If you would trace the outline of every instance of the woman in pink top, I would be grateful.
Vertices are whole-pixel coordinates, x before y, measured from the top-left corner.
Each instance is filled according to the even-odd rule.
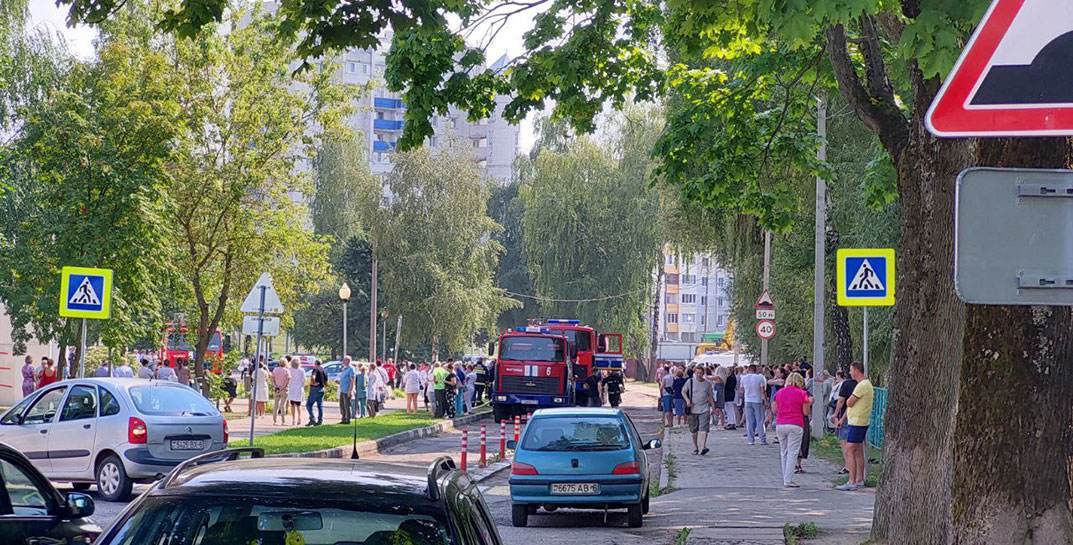
[[[797,372],[791,374],[785,381],[785,386],[778,391],[774,398],[773,411],[776,416],[776,433],[779,440],[784,486],[788,488],[796,488],[800,486],[793,482],[794,471],[800,449],[807,417],[811,410],[811,400],[804,388],[804,378]]]

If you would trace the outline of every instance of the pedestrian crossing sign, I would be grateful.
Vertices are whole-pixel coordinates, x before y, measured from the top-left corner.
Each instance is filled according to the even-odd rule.
[[[74,318],[108,319],[110,315],[110,298],[112,286],[112,270],[106,269],[75,267],[64,267],[61,272],[61,282],[59,316]]]
[[[895,304],[895,249],[840,249],[837,253],[837,303],[841,306],[891,306]]]

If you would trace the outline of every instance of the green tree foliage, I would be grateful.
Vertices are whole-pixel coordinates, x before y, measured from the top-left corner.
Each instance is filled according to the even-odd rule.
[[[520,160],[516,163],[516,177],[506,184],[492,186],[489,207],[489,216],[504,228],[492,236],[505,250],[499,261],[495,277],[495,285],[512,294],[528,295],[533,293],[533,284],[530,276],[523,232],[522,219],[524,212],[524,206],[518,196],[520,186],[529,174],[524,174],[531,166],[530,161]],[[539,314],[539,307],[535,299],[515,296],[520,302],[522,306],[508,309],[499,315],[496,324],[499,331],[525,324],[528,318],[536,318]]]
[[[39,42],[40,50],[32,44],[13,60],[8,81],[33,82],[38,98],[19,95],[10,114],[16,121],[13,140],[0,151],[0,175],[7,190],[1,197],[3,241],[0,251],[0,294],[12,317],[15,341],[22,342],[31,334],[43,340],[59,340],[62,345],[74,344],[77,333],[76,321],[58,317],[59,268],[67,265],[105,267],[115,269],[111,320],[92,323],[97,334],[108,347],[122,347],[159,329],[162,288],[175,270],[162,256],[167,254],[171,227],[167,222],[170,143],[180,129],[167,60],[160,53],[133,52],[125,42],[104,43],[97,62],[87,65],[49,53],[57,50]]]
[[[437,150],[423,148],[397,154],[393,170],[385,177],[385,189],[390,201],[380,212],[372,227],[373,250],[379,261],[384,291],[392,306],[391,312],[404,315],[403,336],[409,345],[429,342],[435,350],[443,345],[451,352],[463,349],[478,331],[492,329],[500,312],[517,304],[492,283],[501,247],[491,236],[502,228],[487,215],[489,191],[467,149],[458,141]]]
[[[338,248],[343,248],[350,237],[363,236],[367,230],[366,223],[375,212],[381,197],[381,180],[370,171],[367,158],[365,139],[359,134],[347,132],[339,137],[324,141],[317,153],[315,164],[314,190],[310,203],[314,231],[318,234],[332,237]]]
[[[522,223],[528,264],[543,313],[548,316],[580,319],[605,331],[624,333],[626,349],[630,355],[643,355],[648,344],[649,333],[645,325],[652,287],[654,269],[659,265],[664,233],[662,228],[659,192],[649,185],[651,163],[649,153],[653,140],[659,133],[659,117],[641,108],[634,108],[626,115],[617,117],[610,144],[602,146],[585,137],[568,140],[561,146],[543,145],[539,151],[519,192],[524,208]]]

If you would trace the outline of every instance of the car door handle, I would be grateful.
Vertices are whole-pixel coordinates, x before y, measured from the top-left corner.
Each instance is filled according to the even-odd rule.
[[[47,434],[48,432],[48,430],[46,429],[42,429],[38,431],[40,432],[38,433],[43,434]]]
[[[84,424],[82,427],[87,430],[91,429],[91,424]]]

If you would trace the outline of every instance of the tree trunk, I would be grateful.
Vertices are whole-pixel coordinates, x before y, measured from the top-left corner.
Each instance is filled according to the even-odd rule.
[[[833,271],[830,277],[831,281],[827,292],[830,326],[835,342],[835,359],[825,358],[825,368],[833,374],[840,369],[847,374],[853,359],[853,341],[849,322],[848,309],[837,304],[837,279]],[[837,251],[840,246],[840,241],[838,233],[835,229],[829,228],[826,235],[826,243],[828,250],[827,261],[833,269],[835,265]]]
[[[661,251],[661,261],[657,270],[657,277],[655,285],[655,293],[653,298],[651,318],[652,322],[651,327],[651,336],[649,354],[646,372],[646,378],[653,375],[658,364],[657,357],[657,353],[659,341],[659,319],[661,310],[661,299],[662,285],[664,277],[664,265],[665,259]],[[642,379],[639,375],[638,380]]]
[[[956,431],[958,440],[954,448],[953,543],[957,545],[1033,545],[1073,543],[1073,515],[1071,511],[1070,466],[1073,461],[1073,400],[1073,314],[1070,307],[990,306],[968,305],[960,390],[966,394],[959,400]],[[1018,139],[980,142],[978,155],[983,166],[1068,167],[1071,149],[1066,139]]]
[[[874,508],[873,539],[900,545],[934,545],[947,543],[951,525],[952,443],[964,325],[964,306],[955,296],[953,280],[955,179],[959,172],[971,163],[970,141],[937,139],[927,133],[922,119],[938,82],[922,80],[918,72],[914,82],[916,101],[906,146],[895,156],[902,209],[901,246],[897,261],[898,281],[898,303],[895,313],[884,448],[884,466]],[[992,384],[988,391],[1001,385]]]

